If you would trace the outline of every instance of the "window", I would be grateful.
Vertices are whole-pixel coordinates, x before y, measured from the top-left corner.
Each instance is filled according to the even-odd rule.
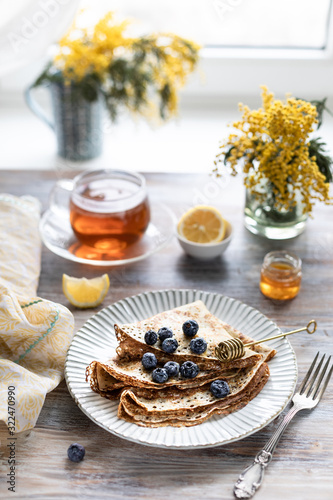
[[[212,98],[245,95],[258,96],[260,84],[265,84],[279,95],[283,95],[287,92],[310,98],[316,98],[332,95],[331,83],[333,79],[333,25],[332,0],[81,0],[81,7],[87,8],[87,21],[93,24],[109,10],[113,11],[121,18],[132,18],[133,22],[130,28],[134,36],[159,31],[172,32],[191,39],[201,44],[204,48],[201,53],[201,66],[204,82],[199,73],[193,75],[184,90],[183,94]],[[4,93],[20,93],[40,72],[44,63],[28,65],[1,79],[0,86]]]
[[[141,21],[135,26],[143,32],[160,31],[170,31],[197,41],[206,47],[310,49],[319,50],[324,49],[327,45],[331,4],[332,0],[273,0],[121,0],[99,0],[98,5],[92,0],[84,0],[83,4],[99,11],[114,10],[125,16],[129,16]]]

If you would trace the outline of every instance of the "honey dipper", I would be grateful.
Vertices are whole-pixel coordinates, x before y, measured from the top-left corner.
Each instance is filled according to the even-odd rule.
[[[301,328],[284,333],[271,337],[245,344],[238,338],[233,338],[219,343],[215,350],[215,354],[218,359],[223,362],[230,361],[240,358],[245,355],[245,348],[253,346],[271,340],[287,336],[296,333],[303,331],[307,331],[309,334],[313,334],[317,328],[317,324],[315,320],[311,320],[306,327]]]

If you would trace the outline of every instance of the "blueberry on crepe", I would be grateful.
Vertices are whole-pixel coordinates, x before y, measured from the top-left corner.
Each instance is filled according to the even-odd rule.
[[[148,330],[145,334],[144,339],[146,344],[149,345],[153,345],[157,342],[158,338],[158,336],[156,332],[152,330]]]
[[[168,379],[168,374],[165,368],[156,368],[152,373],[152,377],[154,382],[158,383],[162,383],[161,384],[167,381]]]
[[[199,371],[199,368],[197,364],[191,361],[186,361],[181,365],[180,370],[181,375],[185,378],[194,378],[198,375]]]
[[[199,337],[192,339],[190,343],[190,347],[191,351],[195,354],[203,354],[207,349],[207,342],[202,338]]]
[[[157,360],[155,355],[152,353],[145,353],[142,358],[142,364],[144,367],[145,368],[149,370],[152,369],[156,368],[157,364]]]
[[[210,387],[210,391],[214,397],[219,398],[223,398],[227,396],[230,392],[230,390],[229,386],[227,382],[223,380],[216,380],[211,383]]]
[[[176,339],[174,338],[166,338],[162,343],[162,350],[165,352],[170,354],[175,352],[176,351],[178,347],[178,343]]]
[[[179,374],[179,368],[180,368],[178,363],[173,361],[167,361],[169,362],[165,363],[164,368],[167,372],[169,377],[177,377]]]
[[[183,323],[182,328],[184,335],[191,338],[195,336],[198,331],[199,327],[198,323],[195,320],[191,319]]]
[[[173,337],[173,332],[170,328],[166,327],[161,327],[158,331],[158,335],[161,342],[163,342],[165,339]]]

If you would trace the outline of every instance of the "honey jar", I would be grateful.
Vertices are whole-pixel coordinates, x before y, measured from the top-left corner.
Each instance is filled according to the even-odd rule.
[[[302,275],[301,268],[302,264],[301,259],[294,254],[286,251],[273,251],[265,255],[261,271],[260,284],[260,289],[263,294],[271,299],[284,300],[288,300],[294,298],[298,293],[300,289]]]

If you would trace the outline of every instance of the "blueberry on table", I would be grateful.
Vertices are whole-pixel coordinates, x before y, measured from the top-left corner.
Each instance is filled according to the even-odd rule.
[[[167,371],[169,377],[175,377],[179,375],[179,364],[176,362],[172,361],[168,361],[164,366],[163,368]]]
[[[203,354],[207,349],[207,343],[203,338],[199,337],[192,339],[190,343],[190,347],[191,351],[195,354]]]
[[[73,462],[78,462],[82,461],[85,455],[85,448],[81,445],[77,443],[75,443],[70,445],[67,451],[68,458]]]
[[[219,398],[223,398],[227,396],[230,392],[230,390],[229,386],[227,382],[223,380],[216,380],[211,383],[210,387],[210,391],[214,397]]]
[[[158,338],[158,336],[156,332],[152,330],[148,330],[145,334],[144,339],[146,344],[149,345],[153,345],[157,342]]]
[[[158,332],[159,339],[160,339],[162,343],[165,339],[173,337],[173,332],[170,328],[166,327],[163,327],[159,329]]]
[[[191,361],[185,361],[180,367],[180,371],[181,375],[185,378],[194,378],[198,375],[199,371],[199,368],[197,364]]]
[[[183,323],[182,328],[184,335],[191,338],[195,336],[198,331],[199,327],[198,323],[194,320],[190,319]]]
[[[162,346],[161,346],[163,351],[170,354],[175,352],[176,351],[178,347],[178,343],[176,339],[174,338],[167,338],[162,342]]]
[[[148,353],[150,352],[146,353],[145,353],[142,358],[142,364],[144,367],[145,368],[149,370],[156,368],[157,364],[157,360],[155,355],[152,353]]]
[[[168,373],[166,369],[162,368],[156,368],[152,373],[152,377],[154,382],[159,383],[165,383],[168,379]]]

